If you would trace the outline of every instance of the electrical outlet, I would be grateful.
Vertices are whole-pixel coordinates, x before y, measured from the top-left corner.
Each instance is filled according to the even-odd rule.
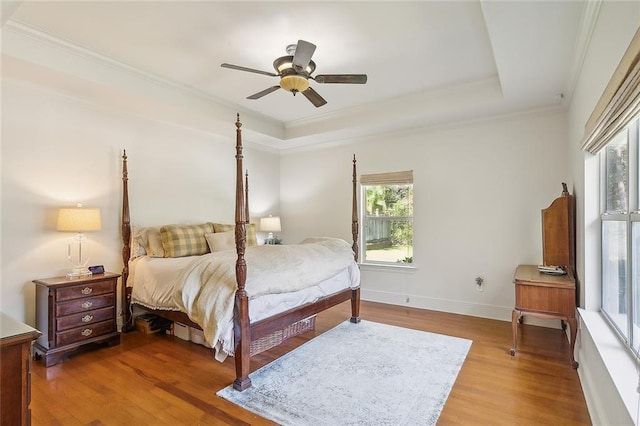
[[[479,276],[475,278],[476,286],[477,291],[481,292],[483,291],[483,287],[484,279],[481,277]]]

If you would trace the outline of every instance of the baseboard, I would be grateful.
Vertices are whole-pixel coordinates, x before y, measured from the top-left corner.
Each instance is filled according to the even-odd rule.
[[[461,301],[433,298],[411,295],[409,296],[401,294],[373,290],[361,289],[361,299],[371,301],[396,305],[458,314],[493,319],[507,321],[511,321],[512,315],[513,307],[506,307],[491,305],[472,303]],[[529,322],[527,317],[527,324]]]

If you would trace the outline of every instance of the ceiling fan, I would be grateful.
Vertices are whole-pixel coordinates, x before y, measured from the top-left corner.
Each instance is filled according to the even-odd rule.
[[[273,62],[273,66],[277,73],[268,72],[222,62],[221,67],[255,73],[276,77],[280,77],[280,84],[273,86],[247,97],[253,100],[258,99],[281,88],[290,92],[295,96],[296,93],[302,93],[314,106],[319,107],[327,103],[309,84],[309,78],[320,84],[332,83],[353,84],[364,84],[367,80],[367,74],[328,74],[311,76],[316,67],[315,62],[311,58],[316,48],[315,44],[299,39],[298,43],[287,46],[286,51],[288,55],[280,57]]]

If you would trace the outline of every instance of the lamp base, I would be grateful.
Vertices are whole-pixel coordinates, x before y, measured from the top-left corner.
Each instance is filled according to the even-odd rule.
[[[66,274],[66,277],[70,279],[84,277],[92,276],[92,272],[86,267],[74,267],[73,269]]]
[[[282,240],[276,236],[271,235],[271,232],[270,235],[265,239],[264,244],[269,245],[280,245],[282,244]]]

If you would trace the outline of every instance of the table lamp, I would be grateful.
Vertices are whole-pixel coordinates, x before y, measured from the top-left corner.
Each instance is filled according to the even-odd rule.
[[[57,231],[76,232],[74,239],[78,244],[78,257],[76,263],[72,257],[72,242],[68,246],[67,257],[73,266],[72,270],[65,275],[69,278],[75,278],[89,276],[93,275],[87,267],[89,259],[83,261],[82,252],[82,243],[85,238],[82,232],[97,231],[101,229],[101,221],[100,210],[96,208],[83,208],[81,203],[75,207],[70,207],[60,208],[58,214]]]
[[[265,244],[269,244],[272,245],[281,243],[281,240],[273,235],[273,232],[281,232],[281,226],[280,217],[276,216],[276,217],[269,215],[269,217],[265,217],[260,219],[260,230],[264,232],[268,232],[268,236],[266,240],[265,239]]]

